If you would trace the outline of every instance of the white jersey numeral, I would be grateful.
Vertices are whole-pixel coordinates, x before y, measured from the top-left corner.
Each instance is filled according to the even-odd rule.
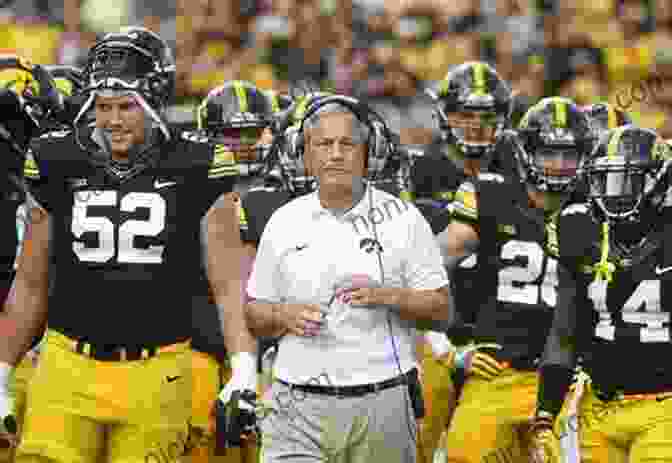
[[[558,283],[557,266],[557,261],[549,256],[546,260],[543,248],[537,242],[525,242],[516,240],[506,242],[502,247],[501,258],[505,260],[523,260],[520,265],[512,265],[499,270],[497,299],[502,302],[532,305],[537,305],[542,301],[550,307],[555,307],[557,300],[557,287]],[[541,283],[536,282],[543,276]]]
[[[626,323],[644,325],[640,331],[640,341],[644,343],[655,342],[670,342],[670,312],[662,312],[661,301],[661,280],[645,280],[640,282],[623,306],[621,312],[622,320]],[[594,281],[588,288],[588,295],[600,317],[595,330],[595,336],[602,339],[613,341],[615,336],[615,328],[613,324],[612,315],[607,306],[607,284],[602,281]]]
[[[73,241],[73,250],[81,262],[105,263],[114,258],[117,247],[115,243],[115,227],[113,222],[107,217],[89,215],[92,207],[101,206],[113,207],[117,205],[118,193],[114,191],[92,191],[85,195],[75,194],[71,231],[77,240]],[[149,210],[148,220],[127,220],[118,226],[118,243],[117,262],[124,263],[156,264],[161,263],[164,246],[149,246],[145,248],[135,247],[135,238],[140,236],[149,237],[156,237],[165,229],[166,209],[165,200],[157,193],[145,193],[136,192],[129,193],[122,197],[119,208],[120,212],[132,212],[139,208],[145,208]],[[98,247],[87,247],[85,243],[80,241],[85,233],[96,233],[98,238]]]

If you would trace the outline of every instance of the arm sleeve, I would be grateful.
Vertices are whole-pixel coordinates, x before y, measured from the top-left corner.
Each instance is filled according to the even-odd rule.
[[[576,361],[577,311],[577,279],[564,266],[558,265],[559,276],[558,303],[554,312],[554,317],[547,341],[540,371],[540,383],[538,391],[538,410],[550,413],[555,417],[560,411],[566,394],[571,384]]]
[[[434,290],[445,286],[449,283],[446,271],[443,265],[442,255],[429,224],[415,207],[411,207],[409,211],[412,215],[410,227],[410,239],[407,248],[405,279],[409,288],[420,290]]]

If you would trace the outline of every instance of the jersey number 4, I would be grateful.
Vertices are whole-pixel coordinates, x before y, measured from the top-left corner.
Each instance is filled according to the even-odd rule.
[[[96,191],[90,193],[85,200],[78,200],[76,194],[73,209],[73,217],[71,230],[76,239],[82,239],[83,235],[94,233],[98,235],[98,247],[87,247],[85,243],[77,240],[73,241],[73,250],[81,262],[105,263],[114,258],[116,252],[116,262],[121,263],[144,264],[161,264],[164,246],[149,246],[145,248],[134,247],[134,241],[136,236],[155,237],[164,230],[166,214],[166,202],[158,193],[136,192],[128,193],[122,197],[119,206],[120,212],[133,212],[139,208],[149,209],[149,216],[147,220],[127,220],[120,224],[116,231],[114,222],[106,217],[88,215],[91,207],[110,207],[117,206],[118,191]],[[115,245],[115,234],[118,243]]]
[[[640,341],[644,343],[651,342],[670,342],[670,328],[663,325],[670,322],[670,313],[661,311],[661,280],[644,280],[639,283],[631,295],[624,304],[622,310],[622,319],[625,323],[645,325],[640,329]],[[607,306],[607,285],[601,281],[595,281],[588,287],[588,295],[598,313],[600,318],[595,329],[595,336],[602,339],[614,341],[615,329],[612,319],[612,315]]]
[[[550,257],[546,258],[544,250],[538,243],[513,240],[505,242],[501,250],[501,259],[505,261],[511,261],[512,265],[505,267],[499,271],[498,282],[498,301],[509,303],[536,305],[542,302],[550,307],[555,307],[557,299],[557,287],[558,283],[557,266],[557,260]]]

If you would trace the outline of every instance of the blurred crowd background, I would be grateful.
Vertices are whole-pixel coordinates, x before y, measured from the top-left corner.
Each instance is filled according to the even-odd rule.
[[[178,97],[170,113],[173,120],[188,124],[193,120],[195,105],[213,87],[229,79],[249,80],[264,88],[290,93],[295,88],[332,90],[365,99],[389,118],[391,127],[401,134],[403,143],[426,143],[434,128],[429,98],[423,92],[444,77],[452,65],[479,58],[492,63],[511,84],[516,96],[515,115],[520,116],[530,104],[547,95],[567,95],[582,104],[606,100],[630,112],[639,124],[659,130],[666,138],[672,138],[672,0],[205,0],[0,0],[0,44],[5,52],[18,53],[40,63],[81,64],[86,50],[100,34],[128,24],[142,24],[160,33],[174,47],[178,72]]]

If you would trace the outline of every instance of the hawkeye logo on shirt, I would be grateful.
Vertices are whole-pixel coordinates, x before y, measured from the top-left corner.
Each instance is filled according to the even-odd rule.
[[[373,252],[382,253],[383,251],[382,245],[378,242],[380,241],[370,238],[365,238],[360,241],[359,245],[362,250],[369,254]]]

